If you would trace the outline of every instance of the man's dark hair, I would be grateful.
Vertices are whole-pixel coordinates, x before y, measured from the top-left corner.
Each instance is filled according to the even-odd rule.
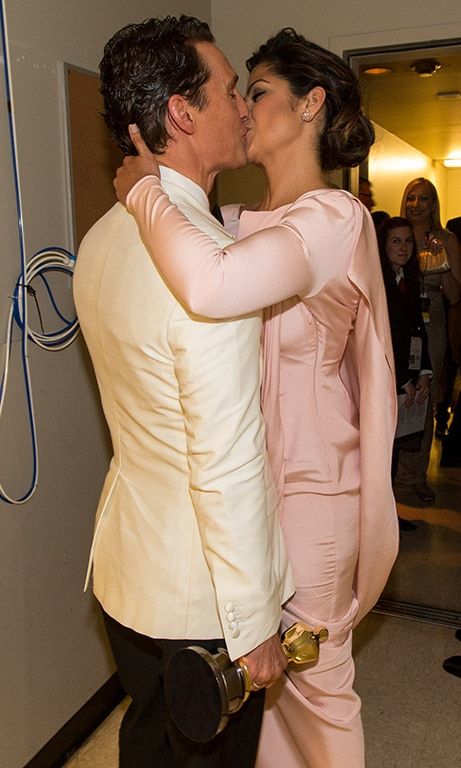
[[[169,136],[165,123],[169,98],[174,94],[182,95],[194,106],[201,110],[208,104],[204,87],[210,76],[210,71],[197,52],[194,43],[201,41],[214,42],[214,38],[207,23],[192,17],[183,15],[178,18],[168,16],[162,19],[153,18],[121,28],[106,44],[100,65],[101,87],[105,109],[104,119],[115,141],[125,154],[136,154],[128,133],[128,125],[133,122],[137,124],[144,139],[152,152],[161,153],[165,149]]]

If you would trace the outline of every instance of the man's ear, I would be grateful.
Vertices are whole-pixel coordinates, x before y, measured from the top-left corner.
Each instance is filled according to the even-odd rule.
[[[167,118],[173,128],[188,134],[194,133],[196,125],[194,110],[183,96],[175,94],[168,99]]]

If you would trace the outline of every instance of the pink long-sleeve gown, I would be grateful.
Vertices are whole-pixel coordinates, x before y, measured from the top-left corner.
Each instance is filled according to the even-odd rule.
[[[344,190],[319,190],[305,194],[293,204],[271,211],[242,213],[238,234],[240,240],[223,251],[196,230],[171,205],[155,179],[146,178],[131,191],[127,204],[137,219],[146,244],[169,283],[192,311],[215,317],[239,315],[266,306],[262,392],[269,456],[279,494],[282,524],[295,576],[296,594],[284,608],[283,628],[300,619],[314,626],[327,625],[330,639],[321,645],[318,663],[290,669],[268,693],[257,768],[363,768],[364,760],[359,698],[353,689],[354,667],[351,653],[352,627],[375,603],[384,586],[397,552],[398,529],[390,478],[390,463],[395,424],[395,401],[392,353],[384,292],[372,221],[359,202]]]

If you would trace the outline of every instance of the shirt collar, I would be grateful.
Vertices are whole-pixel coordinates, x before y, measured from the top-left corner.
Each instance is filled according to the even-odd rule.
[[[180,192],[184,193],[185,192],[203,207],[209,210],[209,200],[204,190],[195,182],[172,168],[160,165],[160,173],[161,181],[173,186]]]

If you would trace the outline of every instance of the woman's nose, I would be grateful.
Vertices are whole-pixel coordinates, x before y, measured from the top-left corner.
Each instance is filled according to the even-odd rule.
[[[251,108],[252,104],[249,95],[247,95],[243,98],[245,98],[246,107],[249,114],[251,114]]]

